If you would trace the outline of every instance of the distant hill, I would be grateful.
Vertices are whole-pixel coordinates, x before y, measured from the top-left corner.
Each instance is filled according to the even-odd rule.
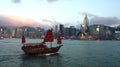
[[[14,16],[4,15],[0,15],[0,26],[19,26],[17,27],[24,26],[31,26],[36,27],[37,26],[41,26],[41,23],[36,21],[29,18],[26,18],[18,16]]]

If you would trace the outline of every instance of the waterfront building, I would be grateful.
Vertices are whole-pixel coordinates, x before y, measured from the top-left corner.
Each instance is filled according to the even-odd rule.
[[[115,27],[115,31],[116,29],[115,34],[115,39],[120,40],[120,25],[119,25]]]
[[[59,27],[59,31],[62,37],[63,36],[64,38],[64,25],[60,24]]]
[[[0,37],[3,37],[2,33],[3,35],[3,29],[4,28],[0,27]]]
[[[70,26],[69,34],[71,38],[75,38],[75,37],[77,33],[76,32],[76,28],[74,26]]]
[[[39,27],[38,27],[34,30],[37,30],[35,32],[36,38],[42,38],[42,36],[45,36],[45,30],[43,28]]]
[[[13,39],[15,36],[15,29],[11,29],[11,35],[10,35]]]
[[[58,37],[59,33],[58,29],[58,25],[55,25],[55,28],[53,32],[54,32],[54,38],[56,39]]]
[[[115,38],[116,40],[120,40],[120,31],[115,31]]]
[[[23,27],[24,32],[23,32],[25,36],[27,36],[29,38],[36,38],[37,37],[36,33],[36,29],[32,27]]]
[[[89,21],[87,15],[86,15],[83,21],[83,26],[82,24],[83,31],[84,33],[88,33],[88,29]]]
[[[65,30],[65,34],[64,34],[66,39],[69,39],[70,37],[70,33],[69,35],[70,29],[71,28],[66,27]]]
[[[114,39],[115,29],[111,27],[103,25],[98,25],[100,24],[96,25],[93,25],[89,26],[89,35],[93,37],[93,39],[107,40],[109,40]]]
[[[83,24],[81,24],[80,31],[79,33],[80,39],[84,40],[88,38],[89,28],[89,20],[87,16],[87,15],[84,17]]]
[[[21,38],[21,37],[23,34],[23,29],[19,28],[16,28],[15,31],[15,37],[17,38]]]
[[[6,27],[0,27],[0,37],[4,37],[5,38],[10,37],[10,29]]]

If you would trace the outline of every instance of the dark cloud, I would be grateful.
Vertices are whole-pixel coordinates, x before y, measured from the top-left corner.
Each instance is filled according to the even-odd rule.
[[[46,19],[44,19],[41,21],[53,23],[53,21]]]
[[[86,15],[89,17],[99,17],[95,15],[90,13],[84,12],[83,13],[79,13],[85,16]]]
[[[92,14],[84,12],[85,13],[80,13],[83,15],[87,15],[89,19],[90,22],[88,23],[93,24],[101,24],[110,26],[115,25],[119,25],[120,23],[120,19],[116,17],[102,17]]]
[[[22,1],[20,0],[11,0],[12,3],[20,3]],[[59,0],[45,0],[49,3],[57,2]],[[41,2],[43,0],[38,0]],[[33,1],[34,1],[35,0],[33,0]]]
[[[49,4],[50,3],[55,2],[59,0],[47,0]]]
[[[13,3],[20,3],[22,1],[20,0],[12,0]]]
[[[62,23],[61,22],[49,20],[48,19],[44,19],[41,21],[48,22],[53,25],[57,25]]]
[[[101,24],[108,25],[113,26],[111,25],[116,25],[120,24],[120,19],[119,19],[116,17],[94,17],[90,19],[90,23],[95,24]]]

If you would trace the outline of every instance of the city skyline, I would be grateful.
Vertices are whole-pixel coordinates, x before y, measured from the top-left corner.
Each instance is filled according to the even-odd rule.
[[[35,1],[31,0],[0,0],[0,16],[3,15],[14,16],[18,16],[32,19],[43,24],[51,25],[58,24],[63,24],[67,26],[73,25],[74,26],[79,25],[83,23],[84,15],[85,17],[86,13],[89,19],[89,23],[92,24],[106,24],[104,25],[114,26],[120,24],[120,14],[117,14],[120,12],[119,5],[120,1],[118,0],[100,0],[101,1],[95,0],[88,1],[86,0],[33,0]],[[19,19],[22,20],[24,21],[24,19]]]

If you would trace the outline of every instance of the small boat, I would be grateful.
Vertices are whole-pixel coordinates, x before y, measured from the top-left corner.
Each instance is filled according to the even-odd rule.
[[[58,46],[53,47],[52,44],[52,43],[54,40],[54,38],[52,30],[48,30],[46,35],[43,41],[44,42],[38,43],[26,43],[25,44],[26,40],[24,36],[22,36],[22,41],[23,45],[21,49],[27,54],[33,55],[40,54],[42,55],[47,54],[54,54],[58,52],[61,46],[64,46],[60,44],[62,44],[62,40],[61,36],[58,36],[57,41]],[[47,47],[46,42],[50,42],[51,47]]]

